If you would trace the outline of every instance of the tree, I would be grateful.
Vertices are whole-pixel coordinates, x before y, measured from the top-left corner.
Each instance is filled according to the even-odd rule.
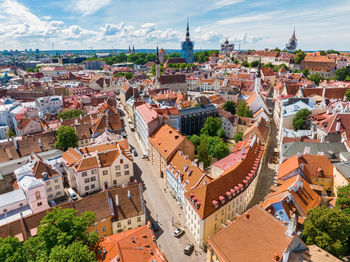
[[[262,68],[274,68],[272,69],[276,68],[274,66],[270,61],[269,63],[267,63],[263,65],[262,64]]]
[[[242,62],[242,66],[245,67],[249,67],[249,64],[246,60]]]
[[[85,112],[81,110],[77,109],[72,109],[74,110],[66,110],[58,113],[58,119],[69,119],[79,117],[81,115],[85,115]]]
[[[336,202],[336,206],[340,208],[344,213],[350,216],[350,185],[346,185],[348,186],[344,186],[337,189],[337,195],[338,197]]]
[[[217,136],[221,138],[223,138],[227,135],[226,134],[223,128],[220,128],[217,133]]]
[[[345,93],[346,101],[350,101],[350,89],[347,89]]]
[[[305,58],[306,54],[304,51],[299,50],[297,51],[296,52],[295,63],[298,64],[300,64],[303,60]]]
[[[237,115],[243,117],[249,117],[249,118],[253,117],[253,114],[246,102],[247,101],[243,101],[240,103],[239,104],[237,108]]]
[[[131,72],[127,72],[125,75],[125,78],[128,80],[132,79],[133,75]]]
[[[236,134],[233,139],[234,139],[234,140],[237,144],[238,142],[244,140],[242,139],[243,133],[240,132]]]
[[[198,135],[194,134],[195,135],[189,136],[187,138],[195,147],[196,150],[197,148],[200,144],[200,137]]]
[[[88,246],[84,245],[81,241],[76,241],[67,247],[60,245],[53,247],[50,253],[49,258],[49,262],[66,262],[64,261],[75,262],[77,261],[82,262],[90,262],[95,261],[96,256],[93,251],[89,250]]]
[[[308,218],[304,223],[303,238],[307,245],[312,245],[314,244],[327,251],[335,256],[340,257],[344,256],[349,250],[349,246],[350,242],[349,240],[350,234],[350,217],[337,208],[332,209],[325,207],[317,207],[310,210]]]
[[[219,129],[221,128],[222,122],[220,118],[210,117],[208,117],[200,132],[202,134],[203,134],[207,136],[217,136],[218,134]]]
[[[304,69],[301,71],[304,76],[307,77],[308,77],[309,73],[309,70],[308,69]]]
[[[258,67],[260,63],[259,61],[253,61],[250,63],[250,67]]]
[[[66,151],[68,148],[73,147],[73,148],[78,146],[78,137],[74,128],[74,127],[62,125],[59,129],[58,129],[56,138],[55,147],[64,150],[62,151]]]
[[[26,71],[29,73],[33,73],[34,71],[34,69],[32,68],[28,68]]]
[[[310,75],[308,79],[314,82],[315,82],[316,85],[319,85],[320,81],[324,79],[323,77],[316,73],[314,73]]]
[[[277,47],[276,47],[273,49],[269,51],[276,52],[281,52],[281,50]]]
[[[198,154],[198,160],[199,162],[203,162],[205,168],[209,167],[211,162],[211,158],[209,155],[207,147],[207,140],[206,136],[202,135],[200,138],[200,145],[199,145],[197,150]]]
[[[349,70],[345,67],[343,67],[336,70],[336,80],[340,81],[344,81],[349,74],[350,76],[350,74]]]
[[[233,115],[235,115],[236,111],[236,106],[234,102],[232,101],[227,101],[223,106],[224,110],[229,112]]]
[[[327,53],[323,50],[321,50],[320,53],[321,56],[325,56],[326,54]]]
[[[331,49],[327,51],[327,54],[340,54],[340,52],[332,49]]]
[[[217,159],[221,159],[229,155],[230,151],[227,145],[221,140],[221,141],[214,146],[213,150],[213,154]]]
[[[311,113],[308,109],[301,109],[301,110],[297,112],[295,117],[293,119],[293,124],[294,130],[306,129],[308,123],[307,119],[308,117]]]
[[[0,239],[0,262],[23,262],[27,261],[26,257],[25,256],[25,250],[22,246],[21,242],[15,237],[8,237],[4,239]]]
[[[155,76],[156,74],[156,67],[155,63],[152,67],[152,75]],[[160,66],[160,75],[162,75],[164,66],[163,65],[162,63]]]
[[[6,136],[9,138],[17,136],[16,135],[16,133],[12,130],[14,129],[9,128],[7,134],[6,132]]]
[[[277,72],[279,71],[281,67],[284,67],[286,71],[289,71],[289,69],[287,65],[283,63],[277,66],[276,67],[274,71]]]

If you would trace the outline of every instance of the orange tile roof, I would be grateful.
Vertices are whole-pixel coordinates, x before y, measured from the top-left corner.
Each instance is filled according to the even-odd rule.
[[[285,234],[287,226],[283,224],[277,219],[259,206],[254,206],[235,220],[228,226],[223,229],[210,238],[209,238],[208,242],[220,261],[231,262],[271,262],[276,254],[280,259],[287,248],[290,246],[294,238],[298,236],[289,236]]]
[[[255,134],[259,139],[265,143],[268,139],[270,128],[268,124],[264,118],[262,117],[260,117],[256,122],[244,132],[243,137],[244,139],[248,139],[252,134]]]
[[[174,129],[174,128],[167,124],[163,124],[163,125],[153,132],[153,133],[149,138],[149,142],[151,143],[164,159],[168,160],[179,147],[181,143],[185,140],[185,137],[179,132]]]
[[[123,262],[135,261],[140,262],[156,262],[167,261],[163,253],[159,249],[153,232],[148,225],[136,228],[130,230],[106,237],[99,243],[99,247],[103,250],[100,257],[97,259],[102,262],[118,261]]]
[[[184,194],[189,202],[193,201],[193,197],[195,197],[197,202],[195,203],[202,203],[196,207],[196,211],[202,219],[204,219],[213,213],[216,209],[213,204],[213,201],[221,202],[218,200],[220,197],[225,197],[227,193],[232,191],[237,192],[235,188],[239,187],[244,188],[249,185],[249,181],[252,181],[254,179],[253,175],[248,182],[246,179],[249,174],[253,172],[256,173],[257,167],[253,166],[258,158],[261,158],[263,148],[256,140],[252,142],[253,145],[249,149],[245,158],[241,161],[235,165],[228,169],[220,176],[209,183],[205,185],[196,188]],[[246,182],[246,186],[243,186],[245,180]],[[192,200],[188,200],[192,198]]]
[[[176,179],[180,178],[182,182],[181,182],[187,192],[188,191],[209,182],[213,180],[202,170],[188,158],[186,158],[182,151],[178,150],[174,156],[170,159],[170,163],[167,168],[170,172],[174,174]]]
[[[250,106],[251,106],[251,105],[255,99],[256,99],[258,95],[257,96],[257,92],[253,92],[249,97],[246,102],[247,102],[247,105]]]

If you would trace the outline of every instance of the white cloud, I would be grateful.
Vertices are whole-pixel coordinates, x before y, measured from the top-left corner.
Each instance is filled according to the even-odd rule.
[[[110,4],[111,0],[72,0],[71,3],[72,7],[73,5],[73,10],[80,14],[84,15],[82,16],[89,15],[94,14],[94,13],[103,8],[109,4]]]
[[[216,8],[220,8],[228,6],[237,4],[242,3],[245,1],[243,0],[218,0],[214,2],[214,7]]]
[[[51,20],[51,17],[49,16],[43,16],[43,19],[46,20]]]

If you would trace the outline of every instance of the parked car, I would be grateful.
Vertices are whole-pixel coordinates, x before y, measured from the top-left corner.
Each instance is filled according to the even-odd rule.
[[[52,207],[56,206],[56,202],[53,200],[49,200],[48,202],[51,207]]]
[[[139,156],[138,155],[136,150],[135,148],[133,152],[134,156],[135,157]]]
[[[148,154],[143,154],[142,159],[148,159]]]
[[[189,256],[191,255],[194,249],[194,245],[192,243],[188,243],[185,247],[184,250],[184,254],[188,255]]]
[[[160,229],[158,223],[155,221],[152,222],[152,227],[154,231],[158,231]]]
[[[176,237],[180,237],[184,232],[184,229],[182,228],[176,228],[174,232],[174,236]]]
[[[67,191],[67,192],[71,199],[75,201],[78,200],[77,194],[75,192],[72,188],[69,188]]]

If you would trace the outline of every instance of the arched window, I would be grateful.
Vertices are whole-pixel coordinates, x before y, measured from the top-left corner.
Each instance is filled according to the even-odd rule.
[[[36,191],[35,194],[37,200],[41,198],[40,193],[40,191]]]

